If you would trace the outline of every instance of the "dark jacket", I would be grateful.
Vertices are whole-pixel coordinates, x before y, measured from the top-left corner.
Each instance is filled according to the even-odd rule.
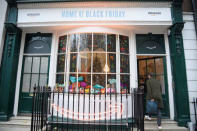
[[[155,99],[155,100],[158,104],[159,109],[160,108],[163,108],[163,103],[162,96],[161,85],[159,81],[151,78],[147,80],[146,83],[147,93],[146,100],[148,100]]]

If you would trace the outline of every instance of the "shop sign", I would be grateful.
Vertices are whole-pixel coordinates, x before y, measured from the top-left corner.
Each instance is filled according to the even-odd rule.
[[[18,19],[18,23],[39,22],[56,22],[77,21],[171,21],[171,13],[170,8],[52,8],[48,9],[19,9]]]

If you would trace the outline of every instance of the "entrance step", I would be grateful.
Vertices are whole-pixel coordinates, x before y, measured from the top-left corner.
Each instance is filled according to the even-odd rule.
[[[0,123],[0,131],[30,131],[31,123],[31,117],[25,116],[16,116],[18,117],[13,117],[8,121],[3,122],[2,120]]]
[[[189,129],[187,128],[178,126],[177,122],[169,119],[162,119],[162,131],[189,131]],[[145,131],[158,131],[157,123],[156,119],[152,119],[154,120],[148,121],[146,120],[144,124],[145,128]]]

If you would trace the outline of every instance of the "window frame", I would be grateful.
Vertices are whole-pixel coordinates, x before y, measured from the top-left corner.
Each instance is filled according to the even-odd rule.
[[[55,57],[56,55],[56,62],[55,79],[55,83],[57,87],[57,74],[63,74],[64,76],[64,82],[63,84],[66,90],[67,91],[68,91],[69,85],[69,78],[71,74],[76,74],[77,76],[77,86],[78,84],[78,75],[81,74],[86,74],[91,75],[91,86],[92,88],[93,80],[92,78],[94,74],[102,74],[106,76],[106,84],[105,89],[107,86],[107,76],[110,75],[115,75],[116,77],[116,93],[120,93],[121,89],[120,83],[120,79],[121,75],[128,75],[129,79],[129,84],[127,92],[128,94],[131,88],[131,64],[130,66],[131,62],[131,39],[129,35],[126,35],[124,32],[123,34],[115,32],[79,32],[75,31],[77,32],[68,33],[64,33],[57,35],[57,39],[56,41],[57,47]],[[77,72],[70,72],[70,54],[80,54],[79,47],[80,47],[80,35],[82,34],[91,34],[92,36],[92,50],[89,52],[85,52],[91,54],[91,71],[89,72],[79,72],[77,67]],[[97,54],[95,53],[114,54],[116,55],[116,73],[106,73],[108,72],[103,73],[93,72],[93,54]],[[94,52],[93,44],[94,42],[94,35],[97,34],[104,34],[106,39],[105,41],[106,43],[106,51],[104,52]],[[129,73],[121,73],[120,70],[120,56],[123,55],[128,55],[129,63]],[[107,49],[107,36],[108,34],[112,34],[115,35],[116,43],[116,52],[108,52]],[[128,53],[121,53],[120,50],[120,35],[128,37],[128,44],[129,46]],[[72,49],[70,47],[69,40],[70,42],[70,35],[74,35],[72,34],[77,34],[79,37],[79,39],[77,45],[77,52],[72,52],[68,50]],[[65,58],[65,61],[64,72],[57,72],[57,65],[58,55],[61,55],[59,54],[64,54]],[[60,53],[58,52],[59,48],[59,38],[65,36],[67,36],[67,42],[66,49],[65,53]],[[77,55],[77,65],[76,67],[80,66],[79,65],[79,58]],[[106,62],[107,60],[107,54],[106,56]]]

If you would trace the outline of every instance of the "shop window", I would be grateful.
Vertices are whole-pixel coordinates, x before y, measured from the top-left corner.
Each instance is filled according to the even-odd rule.
[[[111,94],[118,92],[125,93],[129,92],[130,84],[130,71],[129,67],[130,63],[129,58],[129,37],[121,35],[100,33],[83,33],[81,34],[73,34],[61,36],[59,37],[59,41],[57,59],[57,66],[56,81],[57,85],[55,90],[60,87],[64,87],[64,90],[73,93],[98,93],[96,94],[113,93]],[[119,77],[121,79],[116,79]]]

